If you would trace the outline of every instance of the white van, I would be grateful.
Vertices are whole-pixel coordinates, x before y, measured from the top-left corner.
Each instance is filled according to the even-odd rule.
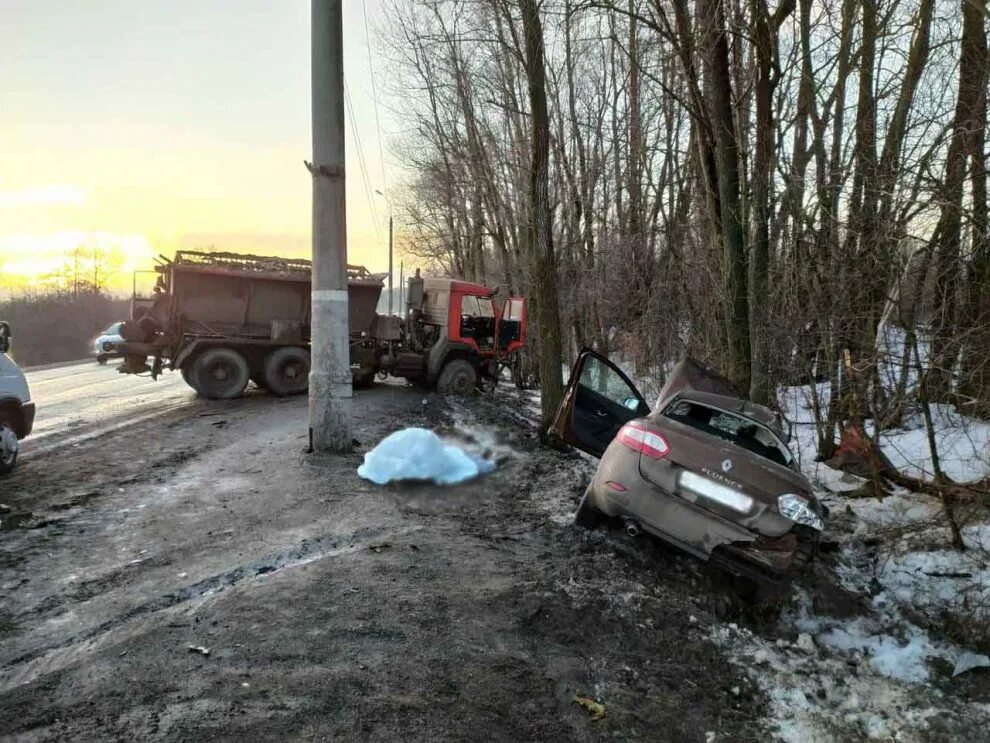
[[[29,387],[23,372],[7,354],[10,346],[10,329],[7,323],[0,321],[0,476],[9,473],[15,466],[19,449],[19,440],[28,436],[32,431],[35,415],[35,404],[31,399]]]

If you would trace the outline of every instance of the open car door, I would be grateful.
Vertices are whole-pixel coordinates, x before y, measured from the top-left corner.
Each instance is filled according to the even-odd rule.
[[[602,356],[588,349],[583,349],[572,370],[565,394],[551,430],[563,441],[591,455],[599,458],[623,425],[633,419],[649,415],[650,408],[639,391],[621,370]]]
[[[521,297],[510,297],[505,301],[499,321],[497,346],[499,355],[504,357],[524,347],[526,334],[526,311],[525,300]]]

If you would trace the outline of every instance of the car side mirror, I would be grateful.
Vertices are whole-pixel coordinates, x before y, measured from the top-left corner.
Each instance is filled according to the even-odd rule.
[[[640,403],[639,399],[635,396],[631,396],[624,399],[622,405],[627,408],[634,411],[638,410]]]
[[[11,333],[9,324],[6,322],[0,321],[0,353],[5,353],[9,350],[10,346]]]

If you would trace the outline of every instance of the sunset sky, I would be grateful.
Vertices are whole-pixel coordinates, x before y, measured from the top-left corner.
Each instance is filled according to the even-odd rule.
[[[1,0],[0,11],[0,285],[35,283],[62,263],[66,252],[80,246],[115,251],[126,259],[114,282],[119,289],[130,285],[130,270],[147,264],[152,254],[204,246],[270,254],[307,255],[310,249],[311,181],[302,161],[311,158],[309,1],[301,0],[172,0],[165,2],[113,0]],[[368,186],[362,178],[350,120],[347,143],[349,258],[378,271],[387,266],[387,205],[381,196],[373,196],[374,213],[367,192],[396,186],[387,146],[395,127],[386,102],[379,55],[373,52],[383,141],[384,167],[380,158],[363,8],[366,4],[373,50],[382,0],[344,0],[345,75],[368,173]]]

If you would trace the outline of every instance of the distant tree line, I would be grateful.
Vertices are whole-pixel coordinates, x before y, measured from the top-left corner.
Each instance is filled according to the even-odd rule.
[[[10,354],[21,366],[31,366],[86,358],[92,356],[91,341],[105,328],[115,321],[126,319],[130,305],[129,300],[92,292],[76,294],[45,291],[41,292],[24,292],[0,302],[0,318],[11,324],[13,338]]]
[[[0,318],[11,324],[13,337],[11,355],[23,367],[85,358],[92,355],[91,340],[113,322],[126,319],[130,307],[129,300],[112,295],[108,290],[108,282],[119,270],[121,258],[116,251],[79,247],[66,255],[60,267],[27,287],[8,285],[0,275]]]

